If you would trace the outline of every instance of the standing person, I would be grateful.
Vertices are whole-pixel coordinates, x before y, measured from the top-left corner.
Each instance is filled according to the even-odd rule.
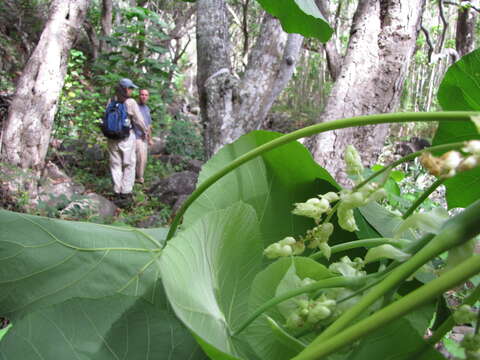
[[[114,188],[114,192],[117,198],[131,200],[132,196],[132,191],[135,178],[136,153],[135,148],[135,134],[132,128],[127,137],[120,140],[108,139],[108,150],[110,158],[110,167]],[[131,124],[143,131],[147,132],[142,114],[135,100],[131,98],[134,88],[139,88],[130,79],[124,78],[119,81],[115,91],[115,96],[113,100],[121,102],[125,105],[127,116]]]
[[[152,122],[151,117],[150,110],[147,104],[149,97],[149,92],[145,89],[141,89],[139,92],[139,98],[138,105],[143,117],[147,131],[146,132],[138,126],[134,125],[134,129],[136,138],[136,155],[137,159],[136,170],[136,182],[143,184],[144,182],[144,173],[147,161],[148,153],[148,145],[152,145],[151,128],[151,124]]]

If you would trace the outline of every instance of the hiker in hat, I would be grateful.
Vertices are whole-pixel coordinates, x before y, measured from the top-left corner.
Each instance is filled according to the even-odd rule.
[[[132,191],[135,179],[136,151],[135,142],[136,136],[130,124],[131,129],[125,138],[121,139],[108,139],[108,149],[110,160],[110,169],[114,186],[114,192],[117,199],[124,199],[131,200],[132,196]],[[147,131],[144,120],[136,101],[131,97],[134,88],[139,88],[129,78],[122,78],[119,82],[115,90],[115,97],[110,101],[116,101],[124,104],[127,115],[127,123],[132,124],[137,128],[142,130],[146,135]]]
[[[139,94],[138,105],[143,117],[146,126],[149,132],[144,133],[141,129],[134,125],[134,130],[136,137],[136,156],[137,160],[136,167],[136,182],[143,184],[144,182],[144,173],[147,161],[148,153],[148,145],[152,145],[151,126],[152,121],[149,106],[148,108],[147,102],[149,98],[149,91],[146,89],[140,89]]]

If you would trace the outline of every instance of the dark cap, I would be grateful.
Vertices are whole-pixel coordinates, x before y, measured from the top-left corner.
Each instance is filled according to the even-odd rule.
[[[131,80],[127,78],[124,78],[119,81],[119,85],[124,88],[138,88],[138,86],[133,83],[132,80]]]

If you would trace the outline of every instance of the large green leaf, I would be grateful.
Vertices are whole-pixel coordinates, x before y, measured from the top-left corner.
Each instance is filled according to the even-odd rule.
[[[92,360],[179,359],[202,360],[206,358],[190,333],[173,314],[166,300],[161,284],[158,284],[155,299],[153,304],[141,298],[122,295],[117,295],[100,299],[74,299],[33,312],[16,322],[0,344],[0,360],[30,359],[63,359]]]
[[[167,295],[176,314],[195,335],[208,355],[216,359],[253,359],[250,350],[243,337],[231,337],[230,333],[244,320],[247,313],[248,297],[252,281],[262,262],[262,242],[259,231],[257,218],[254,209],[250,206],[239,202],[226,209],[210,212],[169,241],[160,260],[161,273]]]
[[[396,229],[402,222],[402,218],[392,213],[382,206],[375,202],[372,202],[358,209],[368,223],[382,236],[388,238],[393,237]]]
[[[79,222],[72,222],[28,215],[0,210],[0,315],[13,320],[16,316],[75,297],[86,297],[95,298],[113,295],[119,292],[151,298],[153,294],[149,290],[156,281],[159,274],[157,263],[165,233],[165,229],[147,230],[109,226]]]
[[[449,68],[439,88],[438,98],[443,110],[450,111],[458,110],[469,111],[480,111],[480,48],[463,57]],[[467,172],[458,174],[453,178],[445,181],[447,202],[449,209],[456,207],[466,207],[480,197],[480,169],[478,168]],[[480,135],[478,129],[472,121],[451,121],[447,122],[441,122],[438,128],[433,141],[433,145],[439,145],[447,143],[476,139],[480,139]]]
[[[289,33],[298,33],[306,37],[315,37],[324,42],[329,40],[333,32],[333,30],[321,14],[314,1],[308,0],[257,0],[267,12],[279,19],[284,30]]]
[[[322,265],[308,258],[301,257],[283,258],[273,263],[255,277],[252,288],[249,301],[250,313],[277,295],[279,290],[279,285],[284,281],[290,270],[294,269],[297,276],[301,279],[308,277],[314,280],[321,280],[332,276],[332,274]],[[298,353],[279,340],[274,336],[267,321],[265,315],[256,319],[247,329],[248,340],[259,357],[265,360],[269,359],[274,360],[290,359]],[[279,324],[284,324],[286,319],[282,315],[279,306],[268,309],[265,314],[272,318]]]
[[[242,165],[222,178],[199,197],[185,213],[184,223],[187,227],[205,214],[212,211],[225,208],[238,201],[242,201],[251,205],[255,210],[259,219],[263,239],[266,246],[287,236],[303,235],[306,230],[314,226],[313,220],[291,214],[294,202],[302,202],[313,196],[331,191],[337,191],[337,185],[330,175],[314,161],[306,148],[298,142],[294,141],[264,154]],[[281,134],[263,131],[255,131],[243,136],[233,143],[224,147],[205,164],[199,176],[198,184],[243,154],[271,140],[278,138]]]
[[[438,99],[443,109],[449,111],[457,110],[462,111],[471,110],[476,111],[480,111],[480,99],[478,95],[480,92],[480,73],[479,69],[480,63],[480,48],[468,54],[463,57],[449,68],[440,86],[438,93]]]
[[[446,196],[449,209],[459,207],[466,207],[478,199],[480,199],[480,166],[467,172],[461,173],[454,177],[447,180],[445,183],[447,190]]]

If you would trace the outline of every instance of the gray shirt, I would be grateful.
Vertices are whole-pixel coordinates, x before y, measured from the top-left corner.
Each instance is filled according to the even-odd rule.
[[[138,104],[139,109],[143,116],[145,126],[148,130],[152,122],[150,111],[149,107],[147,105],[143,104]],[[134,126],[134,128],[135,134],[137,139],[141,138],[145,135],[144,131],[136,126]]]

